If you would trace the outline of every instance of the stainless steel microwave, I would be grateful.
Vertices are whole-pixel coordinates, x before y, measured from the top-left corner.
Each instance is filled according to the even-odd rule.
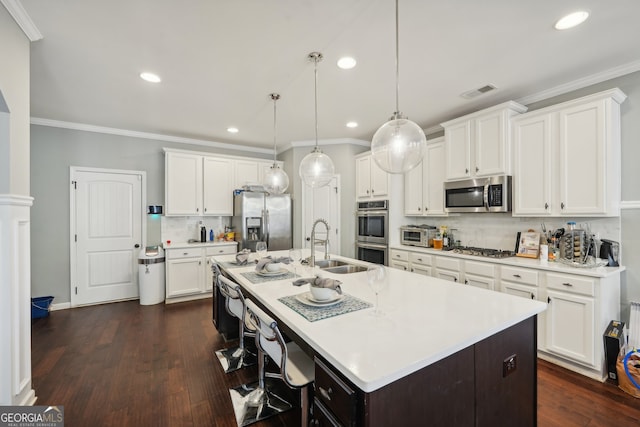
[[[495,176],[456,181],[448,182],[444,183],[445,210],[448,212],[458,213],[475,212],[511,212],[512,206],[511,200],[512,186],[512,177],[508,175],[499,175]]]

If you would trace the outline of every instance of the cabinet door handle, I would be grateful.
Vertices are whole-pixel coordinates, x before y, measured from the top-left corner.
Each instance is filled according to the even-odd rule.
[[[196,208],[196,212],[199,212],[199,208]]]
[[[374,190],[372,187],[371,192],[372,196],[374,194]]]
[[[551,299],[552,298],[548,297],[548,303],[551,303]]]
[[[535,299],[535,297],[533,293],[530,294],[531,298],[531,299]]]
[[[331,395],[333,392],[330,386],[328,390],[326,390],[321,387],[319,387],[319,391],[322,397],[326,400],[331,401]]]
[[[200,266],[202,264],[200,260],[199,263]]]
[[[469,173],[469,169],[467,168],[465,168],[465,174],[468,174]]]
[[[403,266],[403,268],[406,272],[407,269],[408,268]]]
[[[479,172],[479,169],[476,165],[475,170],[477,172]]]
[[[458,282],[458,278],[456,277],[454,277],[454,282]]]
[[[467,285],[469,284],[468,280],[466,278],[464,283]]]
[[[513,277],[517,278],[521,278],[521,275],[517,274],[513,274]]]
[[[412,267],[410,271],[413,272],[415,271]]]
[[[570,287],[574,286],[572,284],[568,282],[565,282],[561,284],[564,286]]]
[[[422,208],[418,207],[418,211],[421,211],[421,209]]]
[[[549,204],[547,203],[545,203],[544,207],[546,211],[549,207]]]
[[[366,192],[368,195],[370,191],[367,189]]]
[[[204,211],[205,212],[207,212],[207,208],[205,206]]]
[[[564,209],[565,207],[565,206],[564,202],[561,202],[561,209]]]
[[[423,261],[422,258],[418,258],[417,260],[421,262]]]

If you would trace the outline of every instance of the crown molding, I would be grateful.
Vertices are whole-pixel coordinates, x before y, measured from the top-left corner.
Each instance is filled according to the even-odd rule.
[[[43,36],[38,29],[24,8],[20,0],[0,0],[10,14],[31,42],[37,41],[43,38]]]
[[[527,105],[544,100],[599,83],[629,74],[640,70],[640,60],[616,67],[564,84],[516,100],[519,104]]]
[[[318,140],[318,146],[342,145],[346,144],[366,147],[369,148],[371,143],[369,141],[352,138],[333,138],[331,139],[324,139]],[[316,140],[301,140],[299,141],[293,141],[284,145],[282,149],[277,151],[278,153],[286,151],[292,148],[307,147],[316,146]]]
[[[166,135],[106,127],[91,125],[62,121],[32,117],[31,116],[30,123],[36,125],[99,133],[144,139],[196,145],[233,150],[247,152],[265,154],[274,154],[271,148],[267,149],[227,143]]]

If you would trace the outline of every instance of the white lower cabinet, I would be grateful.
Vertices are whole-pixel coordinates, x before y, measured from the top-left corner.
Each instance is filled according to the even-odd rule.
[[[198,298],[210,294],[213,288],[213,281],[211,269],[210,257],[214,255],[225,254],[231,254],[236,252],[237,242],[231,242],[227,245],[219,245],[204,247],[166,249],[165,253],[166,259],[166,302],[168,303],[181,301]]]
[[[578,362],[583,363],[591,367],[596,367],[594,340],[596,335],[595,324],[595,307],[594,303],[595,287],[595,279],[582,278],[566,275],[547,273],[547,295],[548,307],[546,317],[547,321],[546,330],[546,350],[552,353],[567,357]]]
[[[410,271],[419,274],[427,276],[432,276],[432,256],[420,253],[410,252],[409,255],[409,265]]]
[[[464,263],[464,283],[468,285],[490,290],[495,290],[495,280],[498,267],[495,265],[490,263],[465,260]]]
[[[460,282],[461,274],[461,266],[463,261],[459,259],[452,258],[441,256],[436,256],[434,264],[435,264],[435,272],[434,276],[438,278],[454,282]]]

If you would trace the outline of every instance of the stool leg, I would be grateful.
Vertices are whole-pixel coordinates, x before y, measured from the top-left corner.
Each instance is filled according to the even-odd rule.
[[[241,385],[230,390],[232,400],[239,425],[244,426],[251,424],[257,421],[265,419],[291,409],[292,405],[280,396],[289,392],[288,387],[280,380],[269,381],[267,386],[265,367],[266,355],[260,350],[258,350],[258,381],[254,383]]]
[[[255,355],[246,349],[244,339],[244,324],[241,318],[239,321],[239,343],[238,347],[220,350],[216,351],[216,354],[223,368],[225,373],[232,372],[241,368],[254,365],[256,362]]]

